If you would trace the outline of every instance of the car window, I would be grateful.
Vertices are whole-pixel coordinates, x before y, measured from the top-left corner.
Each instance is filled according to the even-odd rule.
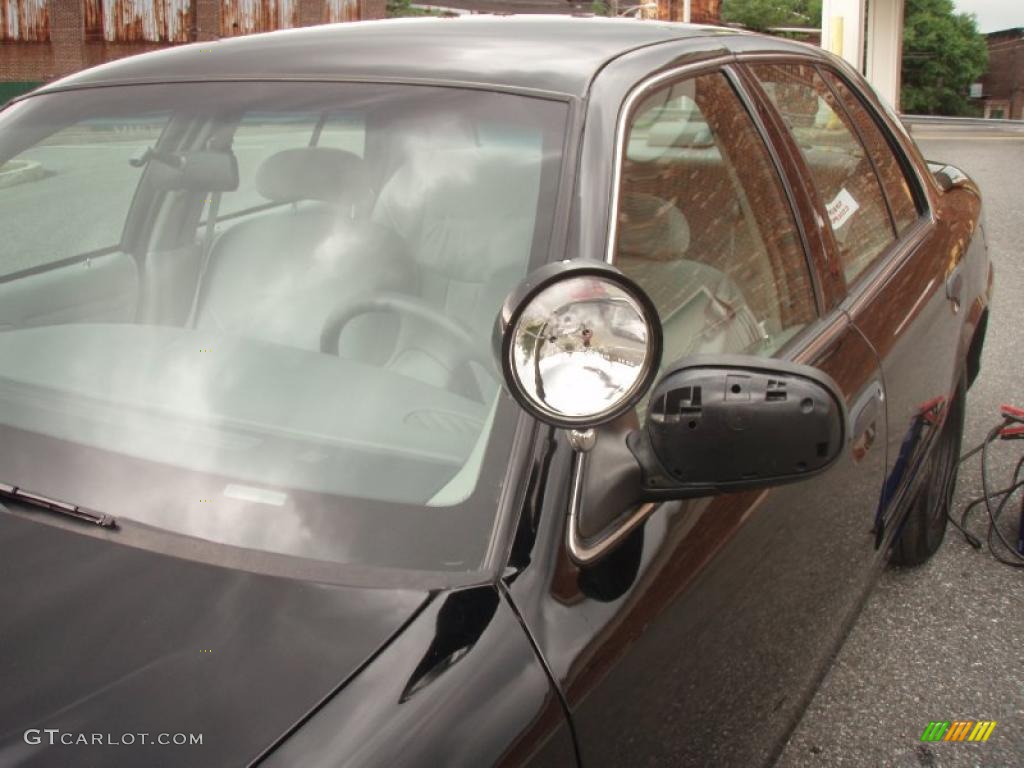
[[[911,190],[910,183],[890,145],[886,140],[881,129],[862,102],[855,96],[844,80],[832,72],[825,71],[824,76],[837,93],[843,105],[855,124],[860,136],[863,140],[878,172],[898,233],[902,233],[918,219],[918,213]]]
[[[715,72],[678,82],[655,91],[638,105],[629,121],[619,190],[615,263],[647,291],[658,309],[664,332],[664,364],[669,364],[685,354],[707,352],[740,352],[770,356],[812,319],[816,312],[808,267],[794,218],[766,147],[726,76]]]
[[[855,281],[896,238],[882,190],[872,164],[849,119],[832,92],[813,66],[800,64],[758,64],[751,67],[784,120],[810,170],[817,192],[835,238],[847,283]]]
[[[38,94],[0,113],[0,167],[19,157],[39,158],[52,175],[0,190],[0,222],[17,224],[19,241],[0,235],[0,275],[24,268],[24,252],[45,259],[123,239],[125,251],[0,281],[0,445],[0,481],[156,528],[225,545],[347,565],[455,572],[477,571],[491,553],[519,410],[503,393],[490,345],[494,318],[509,290],[549,255],[569,109],[564,101],[493,91],[400,84],[249,82],[153,83]],[[244,210],[208,228],[201,215],[220,194],[223,210]],[[146,121],[165,114],[166,131]]]
[[[38,126],[40,134],[31,146],[0,163],[0,208],[3,212],[3,232],[0,236],[0,277],[45,266],[77,256],[117,247],[142,169],[130,162],[159,139],[168,119],[167,112],[155,112],[147,114],[113,115],[78,120],[68,125]]]

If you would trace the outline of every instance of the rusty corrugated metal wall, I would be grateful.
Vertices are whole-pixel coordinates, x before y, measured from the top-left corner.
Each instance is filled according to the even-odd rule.
[[[327,23],[356,21],[361,18],[359,0],[324,0],[324,7],[323,22]]]
[[[0,0],[0,40],[9,41],[32,42],[46,42],[50,40],[49,27],[49,13],[47,0]]]
[[[140,41],[163,42],[190,42],[194,15],[193,0],[84,0],[85,31],[86,39],[103,40],[110,42],[133,42]]]
[[[270,31],[299,26],[298,12],[299,12],[298,0],[221,0],[221,36],[231,36]]]

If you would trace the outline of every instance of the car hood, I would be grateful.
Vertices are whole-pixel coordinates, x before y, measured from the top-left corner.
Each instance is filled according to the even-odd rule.
[[[132,548],[0,510],[0,764],[39,765],[69,764],[243,765],[253,760],[343,683],[397,633],[428,599],[426,591],[359,588],[320,584],[229,569]],[[140,746],[142,733],[147,741],[178,734],[201,734],[202,744]]]

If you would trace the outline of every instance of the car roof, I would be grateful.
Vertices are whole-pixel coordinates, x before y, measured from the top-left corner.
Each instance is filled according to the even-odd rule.
[[[592,77],[609,61],[632,50],[669,41],[693,40],[696,48],[711,43],[720,52],[730,38],[751,40],[749,34],[726,28],[655,21],[563,16],[517,16],[474,15],[455,18],[402,19],[325,25],[197,43],[114,61],[73,75],[43,87],[39,92],[79,87],[129,83],[237,79],[351,79],[448,82],[546,91],[575,96],[585,95]],[[777,47],[782,41],[764,38],[769,47]]]

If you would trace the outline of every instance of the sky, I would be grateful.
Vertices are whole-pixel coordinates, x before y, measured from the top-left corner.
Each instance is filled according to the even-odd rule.
[[[985,33],[1015,27],[1024,27],[1024,0],[954,0],[954,5],[959,12],[975,14],[979,31]]]

